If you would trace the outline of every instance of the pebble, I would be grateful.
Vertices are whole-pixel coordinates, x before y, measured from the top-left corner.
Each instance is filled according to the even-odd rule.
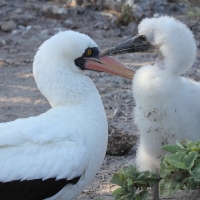
[[[101,28],[104,24],[104,22],[100,22],[102,21],[95,23],[93,27],[96,28]]]
[[[67,16],[68,12],[65,8],[61,8],[56,5],[50,6],[52,5],[45,5],[45,7],[44,5],[42,9],[42,13],[45,17],[58,18],[62,18]]]
[[[72,29],[76,29],[77,27],[77,26],[72,20],[68,19],[64,21],[64,24],[67,28]]]
[[[78,14],[82,14],[85,13],[85,7],[81,7],[81,6],[77,8],[77,12]]]
[[[130,22],[127,28],[129,30],[129,34],[133,35],[132,36],[137,34],[138,29],[137,28],[137,23],[135,22]]]
[[[15,22],[16,21],[10,20],[8,21],[0,22],[0,26],[2,31],[7,32],[9,32],[17,28],[15,27],[17,26]]]
[[[105,25],[103,27],[104,30],[109,30],[110,29],[109,26]]]
[[[3,39],[1,39],[0,42],[0,47],[6,45],[6,41]]]

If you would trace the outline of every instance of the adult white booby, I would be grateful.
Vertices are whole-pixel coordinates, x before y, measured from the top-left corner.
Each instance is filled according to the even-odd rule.
[[[200,83],[188,78],[180,76],[184,73],[193,65],[196,55],[196,44],[192,33],[186,25],[172,17],[165,16],[157,18],[146,18],[138,25],[139,35],[127,41],[101,52],[101,55],[113,55],[122,53],[141,52],[152,52],[157,49],[159,56],[154,65],[148,65],[141,68],[137,71],[133,79],[133,95],[136,103],[135,112],[135,120],[140,132],[140,139],[136,157],[136,163],[139,170],[159,171],[161,158],[167,153],[162,148],[163,145],[174,143],[177,139],[178,141],[187,140],[195,141],[200,139]]]
[[[93,180],[103,161],[106,152],[108,135],[108,129],[105,111],[99,94],[95,86],[89,77],[86,76],[81,72],[86,69],[109,72],[129,78],[133,75],[131,70],[126,68],[115,60],[110,57],[98,58],[100,48],[89,36],[72,31],[65,31],[57,34],[46,41],[41,45],[35,56],[33,66],[33,71],[37,86],[42,93],[49,101],[52,107],[49,111],[38,116],[0,124],[0,200],[40,200],[44,199],[53,200],[71,200],[80,194],[83,189]]]

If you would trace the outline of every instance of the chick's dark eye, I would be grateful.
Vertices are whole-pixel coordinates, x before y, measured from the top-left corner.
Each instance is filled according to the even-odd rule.
[[[88,49],[86,53],[89,57],[92,53],[94,51],[92,49]]]
[[[142,43],[143,42],[147,42],[147,40],[146,36],[141,36]]]

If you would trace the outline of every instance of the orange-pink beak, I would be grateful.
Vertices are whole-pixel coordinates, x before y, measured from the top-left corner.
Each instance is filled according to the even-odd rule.
[[[85,58],[86,61],[85,66],[87,69],[104,72],[115,75],[130,79],[134,79],[133,78],[135,71],[129,68],[128,68],[124,65],[112,57],[110,56],[103,56],[99,58]]]

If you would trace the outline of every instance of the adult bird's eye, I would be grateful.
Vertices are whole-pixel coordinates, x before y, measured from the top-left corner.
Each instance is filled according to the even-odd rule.
[[[87,53],[87,54],[89,57],[92,53],[92,49],[88,49],[86,53]]]
[[[146,36],[141,36],[142,43],[143,42],[147,42],[147,40]]]

